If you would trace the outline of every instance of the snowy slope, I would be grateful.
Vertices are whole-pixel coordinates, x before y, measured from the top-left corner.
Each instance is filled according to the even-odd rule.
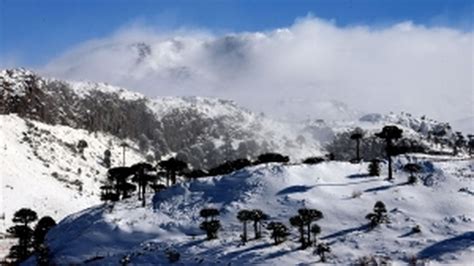
[[[310,249],[298,251],[297,234],[296,228],[290,228],[292,234],[288,241],[278,246],[273,246],[266,230],[262,240],[253,240],[244,245],[240,244],[241,225],[235,217],[238,210],[258,208],[270,215],[272,221],[281,221],[289,226],[288,220],[301,207],[317,208],[323,212],[324,218],[317,223],[323,228],[319,239],[330,244],[333,251],[329,257],[330,262],[346,265],[363,256],[388,257],[396,263],[405,263],[413,256],[441,265],[448,264],[468,265],[474,258],[473,162],[468,160],[445,161],[434,158],[418,160],[424,165],[423,182],[415,186],[405,185],[407,175],[397,170],[395,182],[391,183],[380,177],[366,177],[367,164],[351,164],[343,162],[327,162],[316,165],[283,165],[273,164],[250,167],[226,176],[219,176],[179,184],[149,198],[147,208],[141,208],[134,198],[117,203],[112,209],[101,204],[67,217],[48,234],[48,240],[55,262],[67,263],[116,264],[125,257],[133,264],[167,264],[165,250],[177,250],[181,255],[180,263],[184,265],[203,264],[228,264],[241,265],[256,264],[279,265],[311,264],[319,260]],[[206,241],[203,233],[197,228],[200,222],[199,211],[205,207],[216,207],[222,212],[219,217],[224,227],[218,240]],[[391,222],[368,232],[364,216],[371,211],[374,203],[380,199],[386,204]],[[419,224],[422,230],[421,234],[410,234],[411,228]],[[408,157],[401,157],[395,163],[397,169],[406,161]]]
[[[48,215],[58,220],[71,213],[81,210],[99,202],[99,187],[104,180],[107,169],[101,164],[104,152],[108,148],[112,154],[112,165],[119,166],[122,162],[122,148],[118,145],[123,141],[108,134],[98,133],[93,133],[64,126],[53,126],[34,121],[25,120],[15,115],[0,115],[0,187],[1,191],[0,204],[0,233],[4,233],[11,224],[11,220],[15,211],[24,207],[33,209],[41,216]],[[128,142],[132,147],[126,152],[127,164],[144,161],[144,156],[137,150],[134,142],[129,140]],[[84,140],[89,144],[82,155],[75,148],[79,140]]]

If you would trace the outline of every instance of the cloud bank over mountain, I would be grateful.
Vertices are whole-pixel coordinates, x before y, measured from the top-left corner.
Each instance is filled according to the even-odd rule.
[[[473,64],[474,53],[473,33],[447,28],[426,27],[407,22],[381,27],[359,25],[340,27],[334,23],[313,17],[298,19],[290,27],[257,32],[215,33],[200,29],[157,30],[151,27],[137,24],[123,28],[107,37],[88,41],[70,49],[38,70],[43,74],[55,77],[76,80],[102,81],[136,90],[149,96],[188,95],[208,96],[231,99],[254,110],[278,116],[289,112],[298,113],[302,119],[309,116],[326,118],[332,112],[340,112],[343,117],[357,113],[339,102],[347,103],[351,108],[363,112],[396,112],[405,111],[420,115],[425,114],[437,119],[453,121],[469,117],[474,113]],[[333,103],[327,110],[320,106],[326,106]]]

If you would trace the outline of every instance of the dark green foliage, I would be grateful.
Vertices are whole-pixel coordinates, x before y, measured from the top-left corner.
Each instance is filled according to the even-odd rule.
[[[18,244],[11,247],[8,257],[14,261],[14,262],[19,264],[30,256],[33,250],[33,231],[28,224],[37,220],[37,214],[32,209],[23,208],[15,212],[12,221],[17,224],[7,229],[7,232],[13,236],[13,237],[18,238]]]
[[[224,163],[220,165],[209,170],[209,175],[213,176],[216,175],[222,175],[229,174],[235,171],[239,170],[252,164],[248,159],[236,159],[238,160],[224,162]]]
[[[369,175],[372,176],[380,176],[380,161],[377,159],[373,159],[369,164],[368,169]]]
[[[147,163],[139,163],[132,165],[130,168],[133,173],[132,181],[138,184],[138,200],[142,200],[142,207],[145,207],[146,202],[145,201],[146,189],[149,183],[155,182],[157,178],[157,176],[148,174],[148,172],[157,170],[153,167],[153,166]]]
[[[274,244],[277,245],[285,241],[287,236],[289,235],[288,229],[283,223],[277,222],[271,222],[267,225],[267,229],[271,231],[271,237],[274,241]]]
[[[111,167],[111,154],[110,149],[109,151],[108,149],[104,151],[103,159],[103,163],[104,167],[109,168]]]
[[[331,250],[330,246],[326,243],[319,243],[316,247],[315,251],[314,251],[320,258],[323,263],[327,261],[326,256],[326,254],[331,252]]]
[[[407,181],[408,184],[415,184],[417,181],[417,177],[414,175],[422,171],[422,167],[418,164],[414,163],[408,163],[404,165],[403,170],[409,173],[410,174]]]
[[[34,231],[34,245],[37,250],[39,248],[38,247],[44,243],[45,237],[49,230],[55,226],[56,226],[56,223],[54,219],[49,216],[45,216],[40,219],[36,225]]]
[[[421,233],[421,229],[420,225],[414,225],[416,226],[412,227],[412,233],[417,234],[417,233]]]
[[[370,213],[366,215],[366,219],[370,220],[370,224],[371,228],[373,228],[380,224],[384,223],[388,223],[389,221],[387,214],[387,211],[384,203],[378,200],[374,206],[373,213]]]
[[[247,224],[250,220],[251,221],[252,216],[252,212],[248,210],[240,210],[237,215],[237,219],[243,224],[243,233],[241,237],[243,243],[247,242]]]
[[[321,229],[319,225],[318,224],[314,224],[312,225],[310,230],[312,235],[313,235],[313,244],[316,244],[317,242],[317,235],[318,235],[321,233]]]
[[[83,154],[84,149],[88,147],[88,143],[84,140],[79,140],[78,145],[77,143],[77,148],[80,154]]]
[[[212,220],[210,221],[205,221],[200,224],[200,229],[205,231],[207,236],[208,241],[209,240],[218,238],[218,231],[221,227],[220,221],[218,220]]]
[[[276,153],[266,153],[258,156],[257,160],[254,163],[255,165],[265,163],[269,163],[273,162],[280,163],[285,163],[289,162],[289,158],[288,156],[284,156],[280,154]]]
[[[220,212],[217,209],[213,208],[205,208],[200,211],[200,216],[204,218],[206,222],[209,218],[212,220],[214,220],[216,216],[218,216]]]
[[[129,167],[113,167],[115,168],[110,168],[107,173],[107,177],[110,182],[114,184],[113,186],[115,191],[116,196],[109,196],[112,197],[116,197],[124,199],[129,197],[131,192],[132,192],[137,188],[132,184],[128,183],[128,178],[134,174],[133,170]]]
[[[384,140],[385,140],[386,146],[385,148],[386,154],[388,161],[388,180],[392,180],[393,179],[392,170],[392,155],[398,154],[395,151],[395,147],[394,149],[393,141],[401,138],[403,130],[395,126],[385,126],[382,130],[381,132],[375,134],[375,137],[376,136]]]
[[[305,243],[305,245],[311,245],[311,224],[314,222],[319,220],[323,218],[323,215],[321,211],[314,209],[303,208],[298,210],[299,215],[301,218],[304,224],[307,228],[306,230],[307,235]]]
[[[187,163],[178,159],[174,158],[170,158],[172,159],[165,160],[158,163],[158,166],[165,170],[167,174],[167,186],[169,186],[169,182],[170,180],[173,185],[176,184],[176,175],[179,173],[183,172],[187,167]]]
[[[169,262],[172,263],[178,262],[180,258],[180,253],[178,251],[174,250],[166,249],[168,250],[165,250],[166,257],[167,257]]]
[[[307,246],[305,238],[304,229],[305,223],[303,219],[300,215],[298,215],[291,217],[289,220],[290,224],[294,227],[297,227],[300,234],[300,238],[301,248],[303,249],[307,247]]]
[[[317,164],[322,162],[326,160],[325,159],[321,157],[310,157],[303,160],[303,162],[301,163],[306,164]]]
[[[185,177],[193,179],[203,177],[209,176],[210,175],[207,171],[199,169],[198,169],[188,172],[184,173]]]
[[[39,266],[49,266],[51,265],[50,258],[50,251],[47,245],[43,243],[42,243],[38,245],[35,250],[36,258],[36,265]]]
[[[264,213],[260,210],[259,209],[255,209],[250,212],[250,218],[253,222],[254,227],[255,239],[257,239],[261,238],[261,222],[268,219],[268,215]]]
[[[354,143],[353,138],[351,140],[352,132],[348,131],[337,134],[331,142],[325,147],[329,153],[333,155],[335,160],[349,161],[353,159],[355,154],[357,153],[357,147]],[[360,159],[369,160],[375,159],[383,156],[383,149],[384,145],[381,139],[380,139],[375,136],[371,136],[366,134],[363,141],[359,143],[359,147]]]
[[[105,202],[115,202],[119,200],[120,199],[120,195],[115,192],[114,191],[114,186],[108,185],[104,185],[100,187],[101,190],[100,199]]]
[[[355,161],[358,162],[361,160],[360,153],[360,142],[364,135],[364,131],[360,128],[356,128],[351,134],[350,138],[356,141],[356,156]]]

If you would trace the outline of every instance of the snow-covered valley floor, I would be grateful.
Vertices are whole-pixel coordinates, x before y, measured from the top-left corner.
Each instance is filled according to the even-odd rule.
[[[474,181],[472,160],[440,162],[419,161],[425,169],[417,186],[405,184],[408,175],[396,170],[394,182],[385,181],[386,172],[379,177],[366,176],[367,163],[353,164],[342,162],[326,162],[316,165],[286,165],[272,164],[250,167],[226,176],[211,177],[178,184],[149,198],[148,205],[143,209],[135,197],[116,203],[114,207],[99,205],[69,216],[48,234],[48,242],[55,263],[86,263],[101,265],[115,265],[122,260],[136,265],[149,264],[168,264],[166,251],[173,250],[181,254],[178,264],[189,265],[229,264],[236,265],[260,264],[275,265],[305,265],[319,262],[319,257],[313,254],[313,248],[299,250],[298,230],[290,225],[288,219],[303,207],[321,210],[325,217],[317,222],[322,230],[318,240],[328,243],[332,250],[328,257],[328,262],[342,265],[352,264],[364,256],[373,256],[379,259],[386,257],[394,264],[406,264],[414,257],[434,265],[454,264],[459,265],[468,265],[474,261]],[[242,225],[235,216],[240,209],[261,209],[271,217],[267,222],[280,221],[288,226],[291,233],[286,242],[274,246],[267,230],[263,229],[263,239],[251,240],[243,246],[240,240]],[[223,227],[217,240],[206,241],[204,232],[199,229],[199,211],[207,206],[221,210],[219,218]],[[390,223],[381,225],[373,230],[367,230],[366,214],[371,212],[376,201],[383,201],[387,207]],[[395,164],[397,169],[406,161],[406,157],[400,157]],[[421,233],[412,233],[412,227],[420,225]],[[249,236],[254,236],[250,225]]]

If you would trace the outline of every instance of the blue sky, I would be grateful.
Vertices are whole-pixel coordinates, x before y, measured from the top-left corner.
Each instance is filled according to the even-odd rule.
[[[213,31],[258,31],[290,26],[297,18],[312,14],[320,18],[332,20],[339,26],[359,24],[381,27],[403,21],[409,20],[415,23],[430,26],[442,26],[460,29],[464,31],[472,31],[473,1],[456,0],[448,1],[431,0],[417,1],[408,0],[394,1],[379,0],[369,1],[330,0],[322,1],[306,1],[302,0],[290,1],[209,1],[162,1],[140,0],[129,1],[95,0],[45,0],[41,1],[27,0],[0,0],[0,60],[4,62],[29,66],[45,64],[52,58],[76,44],[92,39],[106,36],[123,26],[137,21],[153,27],[170,29],[182,27],[192,27],[203,28]]]

